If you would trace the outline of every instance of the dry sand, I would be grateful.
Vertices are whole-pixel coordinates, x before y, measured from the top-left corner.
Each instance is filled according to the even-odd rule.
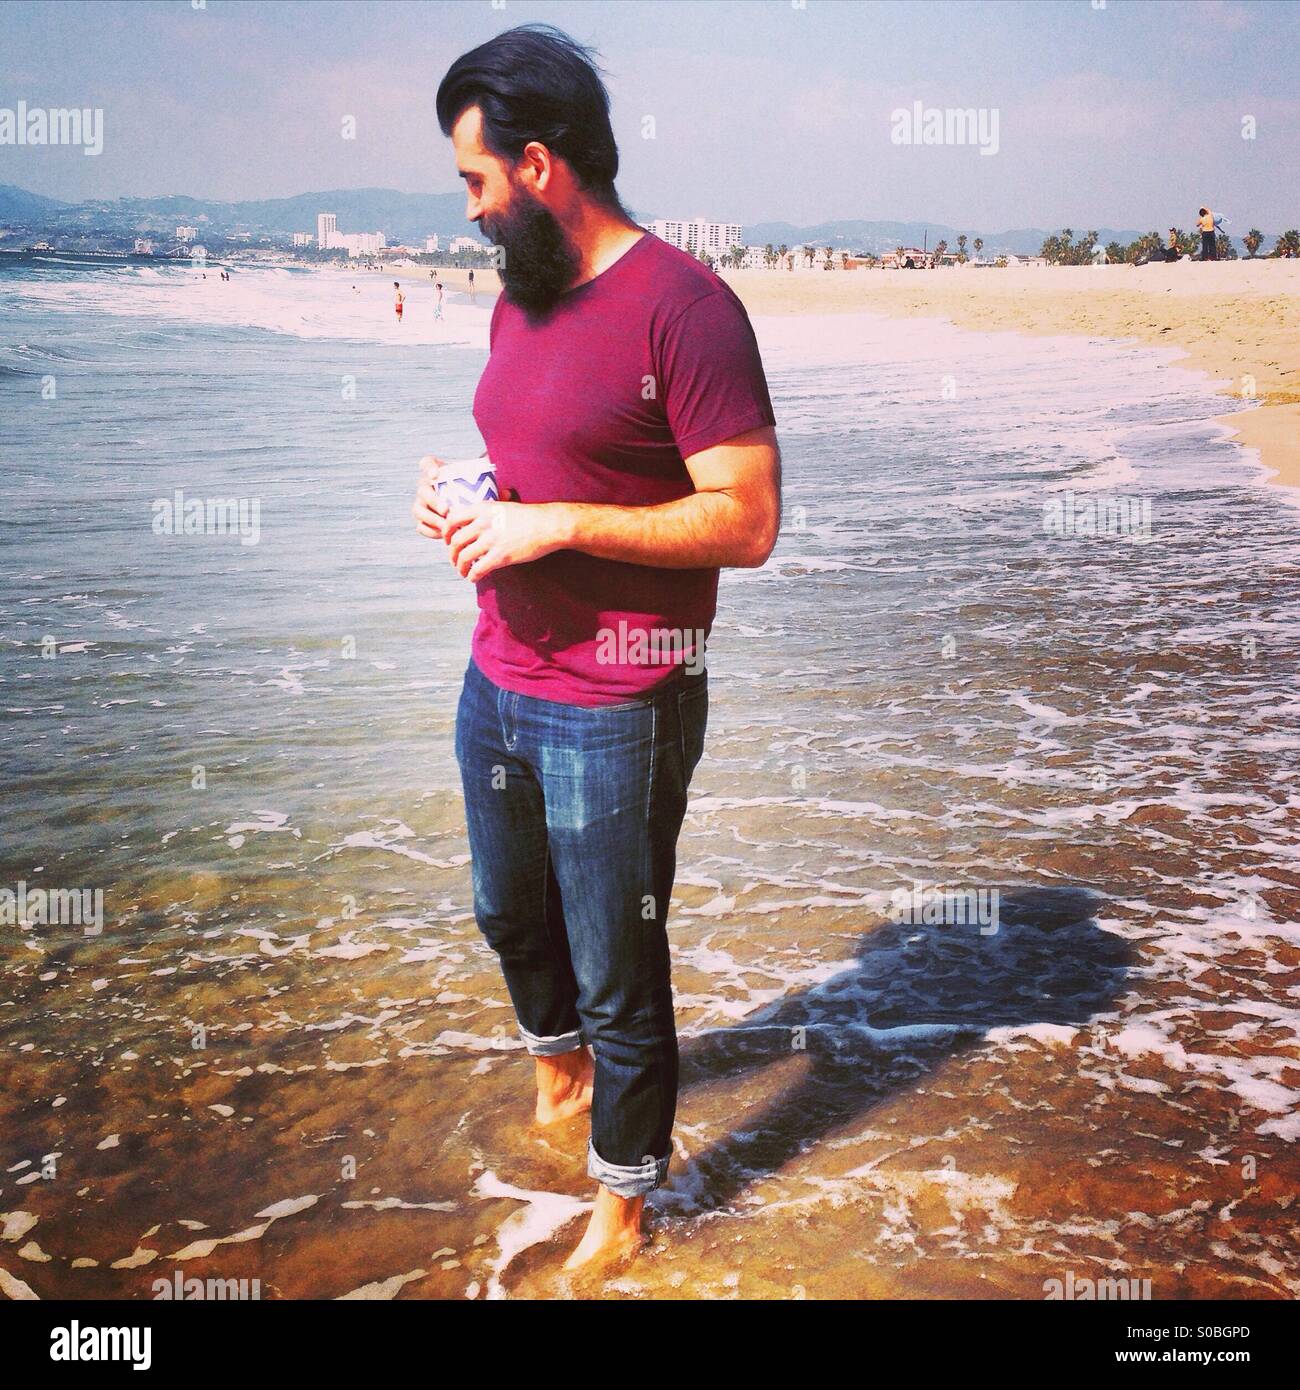
[[[941,317],[970,329],[1137,339],[1184,350],[1190,359],[1178,364],[1207,371],[1226,393],[1257,397],[1261,408],[1223,418],[1275,473],[1271,482],[1300,487],[1300,259],[1201,263],[1146,266],[951,269],[922,272],[859,269],[851,271],[724,271],[723,278],[734,287],[752,315],[864,312]]]

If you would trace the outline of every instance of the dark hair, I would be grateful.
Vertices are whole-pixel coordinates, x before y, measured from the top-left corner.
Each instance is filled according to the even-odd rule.
[[[537,141],[572,167],[584,191],[599,203],[622,211],[614,183],[620,161],[609,118],[609,97],[588,49],[551,24],[529,23],[505,31],[457,58],[441,81],[436,98],[436,111],[442,133],[449,137],[456,121],[470,105],[482,109],[482,139],[485,147],[498,157],[517,163],[529,141]]]
[[[1208,209],[1202,206],[1199,210],[1199,215],[1206,215]]]

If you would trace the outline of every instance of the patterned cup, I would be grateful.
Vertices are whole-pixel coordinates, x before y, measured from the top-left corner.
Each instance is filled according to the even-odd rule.
[[[498,499],[494,467],[486,456],[476,458],[446,461],[438,471],[435,486],[440,499],[450,508],[456,506],[467,506],[480,502]]]

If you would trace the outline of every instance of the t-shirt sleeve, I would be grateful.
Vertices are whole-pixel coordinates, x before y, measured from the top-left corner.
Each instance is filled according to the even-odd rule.
[[[756,338],[742,303],[724,288],[701,296],[680,312],[663,333],[657,356],[667,420],[683,459],[747,431],[776,423]]]

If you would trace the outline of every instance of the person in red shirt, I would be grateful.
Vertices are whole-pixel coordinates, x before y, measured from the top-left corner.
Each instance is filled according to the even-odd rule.
[[[666,920],[689,784],[703,751],[709,697],[705,656],[721,566],[761,567],[775,546],[782,512],[776,422],[754,333],[739,298],[709,268],[635,224],[613,188],[618,163],[605,90],[585,49],[551,26],[531,24],[506,31],[455,61],[437,90],[437,113],[467,187],[467,215],[498,247],[502,291],[492,311],[489,357],[473,405],[501,499],[447,509],[433,486],[441,460],[427,457],[413,512],[420,535],[443,541],[456,572],[476,585],[479,614],[457,712],[456,751],[464,789],[478,926],[499,957],[522,1040],[535,1061],[539,1123],[591,1110],[587,1173],[600,1183],[589,1225],[566,1268],[638,1247],[645,1194],[666,1181],[679,1084]]]

